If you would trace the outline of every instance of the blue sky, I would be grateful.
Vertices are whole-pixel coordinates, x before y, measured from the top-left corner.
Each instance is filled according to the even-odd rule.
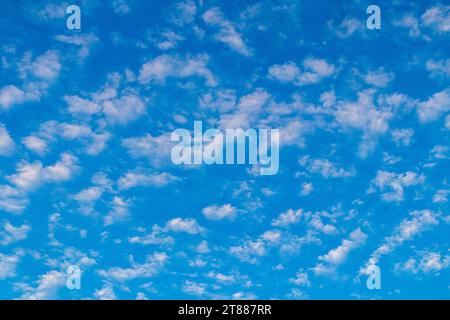
[[[66,9],[71,3],[55,1],[10,1],[3,1],[0,20],[0,299],[420,299],[445,299],[450,297],[449,204],[450,59],[449,55],[450,7],[445,1],[218,1],[81,1],[81,31],[66,28]],[[177,128],[193,129],[194,121],[203,121],[204,128],[271,128],[280,130],[280,169],[277,175],[261,176],[252,165],[226,165],[176,166],[170,161],[171,133]],[[366,8],[373,3],[381,8],[381,30],[366,29]],[[78,265],[82,272],[80,291],[66,288],[68,265]],[[381,290],[369,290],[366,285],[367,271],[373,264],[381,269]]]

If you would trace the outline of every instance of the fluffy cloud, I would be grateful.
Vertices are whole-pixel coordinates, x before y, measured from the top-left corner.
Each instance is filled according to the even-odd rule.
[[[299,286],[307,286],[307,287],[311,286],[311,282],[310,281],[307,273],[302,269],[300,269],[296,274],[295,278],[291,278],[290,277],[289,282]]]
[[[347,170],[343,168],[339,168],[336,164],[326,159],[311,159],[307,156],[306,156],[299,159],[299,164],[307,169],[311,173],[320,174],[324,178],[341,178],[352,177],[356,175],[356,173],[354,169]]]
[[[184,232],[190,234],[196,234],[203,233],[205,229],[199,225],[195,219],[174,218],[174,219],[169,220],[166,224],[165,229],[169,231],[176,232]]]
[[[0,105],[3,109],[7,109],[14,105],[23,103],[31,97],[29,96],[22,90],[13,85],[8,85],[0,89]]]
[[[271,225],[273,226],[280,227],[284,227],[293,224],[297,224],[300,220],[304,211],[301,209],[299,209],[295,211],[291,209],[290,209],[285,212],[281,213],[277,218],[272,221]]]
[[[3,245],[8,245],[12,243],[26,239],[29,231],[31,230],[31,226],[26,224],[21,225],[16,227],[14,226],[8,222],[6,222],[3,227],[3,231],[0,232],[0,244]]]
[[[434,78],[445,77],[450,77],[450,59],[444,59],[442,60],[427,60],[425,65],[426,69],[426,70],[430,72],[430,77]]]
[[[14,146],[15,146],[14,142],[10,136],[4,125],[0,123],[0,156],[8,156],[12,154],[14,150]]]
[[[202,211],[203,214],[207,219],[212,220],[233,219],[236,215],[236,208],[235,208],[229,204],[227,204],[220,206],[212,205],[204,208]]]
[[[192,281],[188,280],[187,279],[182,287],[182,291],[187,294],[191,295],[195,295],[200,296],[205,294],[206,293],[207,285],[203,283],[199,283]]]
[[[35,136],[29,136],[23,139],[23,143],[26,147],[28,149],[32,151],[41,156],[45,155],[48,149],[48,145],[46,140],[40,138]]]
[[[104,215],[103,221],[105,226],[108,226],[125,220],[130,217],[130,213],[129,209],[130,203],[124,199],[118,196],[117,196],[115,197],[114,197],[110,204],[111,208],[111,209],[105,217]]]
[[[419,252],[419,257],[413,257],[409,258],[406,262],[402,263],[397,263],[395,266],[395,270],[401,272],[410,273],[416,275],[420,273],[427,274],[438,274],[442,270],[447,269],[450,265],[450,255],[443,255],[439,252],[427,251]]]
[[[44,300],[55,299],[58,292],[61,288],[65,286],[66,282],[66,275],[64,272],[52,270],[40,276],[36,283],[35,287],[30,286],[26,284],[21,284],[20,289],[24,292],[20,298],[20,299],[33,300]]]
[[[65,95],[64,99],[68,106],[69,112],[80,117],[91,116],[103,116],[109,125],[117,125],[124,126],[130,122],[135,121],[146,113],[146,107],[147,99],[140,96],[138,90],[123,83],[121,75],[117,73],[111,73],[107,75],[107,80],[103,88],[95,92],[90,93],[90,97],[81,97],[77,95]]]
[[[49,49],[47,52],[33,59],[32,53],[26,53],[20,62],[17,67],[19,71],[19,76],[23,81],[23,88],[19,88],[14,85],[7,85],[0,89],[0,107],[6,110],[15,105],[29,102],[38,101],[47,92],[49,85],[55,81],[59,75],[61,68],[62,68],[58,52]]]
[[[26,191],[34,189],[44,183],[58,183],[70,180],[75,173],[78,172],[79,168],[76,163],[77,163],[78,159],[72,155],[64,152],[60,157],[59,161],[52,165],[44,167],[40,161],[32,162],[34,163],[20,162],[17,166],[17,173],[7,176],[7,180],[14,184],[18,189]]]
[[[248,128],[259,119],[259,116],[263,109],[263,108],[268,102],[270,98],[270,94],[266,91],[262,89],[258,88],[253,92],[249,94],[242,96],[239,100],[236,107],[234,108],[234,112],[223,114],[220,119],[219,122],[220,127],[225,129],[240,128]]]
[[[392,130],[391,135],[392,135],[392,139],[397,146],[409,146],[411,142],[411,140],[414,134],[414,130],[412,129],[400,129],[396,130]]]
[[[55,39],[60,42],[73,45],[79,47],[78,56],[81,60],[89,56],[90,52],[92,46],[99,41],[99,38],[90,32],[89,34],[77,35],[59,35],[55,36]]]
[[[123,282],[139,278],[149,278],[154,276],[159,273],[168,261],[169,257],[164,253],[157,252],[153,254],[148,256],[143,264],[135,263],[132,259],[130,268],[113,267],[109,269],[105,270],[102,269],[97,272],[100,276],[109,280],[113,280]]]
[[[202,55],[182,57],[167,55],[161,55],[149,61],[142,65],[139,75],[139,82],[143,84],[147,84],[155,82],[158,83],[164,83],[167,78],[185,78],[194,76],[204,78],[208,86],[215,86],[217,83],[213,74],[207,67],[208,61],[209,59],[207,55]]]
[[[202,16],[205,23],[210,26],[217,28],[218,32],[213,37],[218,41],[224,43],[230,47],[230,48],[244,56],[250,56],[252,53],[250,49],[247,46],[242,38],[242,35],[237,32],[235,27],[233,23],[226,19],[223,14],[219,8],[215,7],[206,11]]]
[[[135,171],[130,171],[124,174],[118,181],[119,188],[125,190],[140,186],[144,186],[163,187],[171,183],[175,182],[179,180],[177,177],[165,172],[161,173],[153,173],[147,172],[140,170]]]
[[[450,31],[450,6],[443,5],[439,4],[428,9],[425,12],[421,17],[421,23],[425,26],[431,28],[435,31],[441,33],[445,33]]]
[[[431,97],[428,100],[420,102],[417,107],[417,111],[420,122],[425,123],[430,122],[436,120],[443,114],[444,114],[450,110],[450,90],[445,90],[440,92],[436,93]]]
[[[377,69],[379,70],[368,72],[364,77],[364,81],[368,84],[373,86],[376,87],[382,88],[388,86],[391,81],[393,80],[395,74],[386,72],[382,69]]]
[[[96,290],[94,293],[94,297],[99,300],[116,300],[117,298],[117,297],[112,286],[109,284],[106,285],[100,289]]]
[[[437,217],[437,214],[429,210],[424,210],[420,211],[414,211],[410,213],[410,218],[403,219],[399,225],[395,229],[391,236],[386,237],[383,242],[372,254],[365,266],[360,269],[360,273],[365,274],[370,266],[377,264],[382,256],[390,253],[400,246],[406,241],[412,240],[416,236],[428,229],[439,224]]]
[[[303,67],[305,71],[303,73],[295,63],[290,62],[280,65],[274,65],[269,68],[268,73],[269,78],[277,80],[283,83],[292,83],[295,85],[306,85],[319,83],[323,79],[332,76],[335,72],[335,67],[327,62],[326,60],[313,58],[306,58],[303,62]]]
[[[105,131],[95,132],[89,127],[85,125],[54,121],[53,119],[42,124],[41,125],[38,132],[31,136],[26,137],[23,141],[26,147],[39,155],[43,155],[48,151],[50,142],[56,142],[58,137],[63,140],[82,142],[80,143],[84,145],[84,151],[90,155],[96,155],[104,150],[108,141],[111,137],[110,133]]]
[[[171,140],[169,133],[165,133],[155,137],[150,134],[140,137],[127,138],[122,140],[122,146],[125,147],[130,155],[135,158],[147,158],[153,166],[159,166],[170,161],[171,149],[174,144]]]
[[[385,171],[378,171],[376,176],[372,183],[376,188],[383,192],[383,191],[390,190],[389,192],[384,192],[381,196],[384,201],[391,202],[398,202],[404,200],[404,188],[406,187],[415,186],[423,183],[426,178],[422,175],[408,171],[408,172],[396,174],[396,173]],[[373,189],[369,189],[369,193],[373,191]]]
[[[16,275],[16,267],[20,260],[20,256],[19,254],[9,255],[10,256],[0,253],[0,280],[3,280],[8,278],[13,277]]]
[[[331,250],[326,254],[319,257],[319,261],[323,261],[316,265],[313,269],[316,275],[331,273],[335,271],[336,267],[340,265],[345,262],[350,252],[355,249],[361,246],[365,243],[367,239],[367,235],[358,228],[351,232],[348,239],[343,239],[340,246],[336,248]]]

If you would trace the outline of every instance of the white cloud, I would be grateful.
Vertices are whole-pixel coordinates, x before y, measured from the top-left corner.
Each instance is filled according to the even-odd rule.
[[[359,270],[363,274],[367,273],[369,267],[377,264],[382,256],[392,252],[406,241],[412,240],[415,236],[432,227],[438,225],[437,214],[429,210],[424,210],[420,211],[414,211],[410,213],[410,219],[405,218],[401,222],[395,229],[391,236],[386,237],[383,242],[372,254],[365,266]]]
[[[332,265],[340,265],[346,260],[348,255],[352,250],[357,248],[363,245],[367,239],[367,235],[358,228],[351,232],[349,238],[342,240],[341,245],[336,248],[331,250],[325,255],[319,257],[319,260],[328,263]]]
[[[47,52],[33,60],[31,54],[25,54],[25,55],[20,64],[19,67],[20,76],[25,79],[32,77],[39,80],[50,82],[56,79],[59,75],[61,68],[60,59],[57,51],[52,50],[48,50]]]
[[[446,113],[446,112],[450,111],[450,90],[443,90],[443,91],[436,93],[426,101],[420,102],[417,107],[417,111],[420,122],[425,123],[433,121],[438,119],[441,115]]]
[[[53,270],[46,273],[40,276],[36,283],[36,287],[32,287],[25,284],[22,288],[24,292],[20,298],[20,299],[35,300],[44,300],[55,299],[59,290],[66,285],[66,274],[62,272]]]
[[[62,122],[51,120],[41,124],[38,132],[34,136],[30,136],[24,139],[24,142],[28,148],[41,155],[46,153],[50,142],[54,142],[58,138],[71,141],[73,140],[81,142],[84,146],[84,151],[90,155],[96,155],[102,152],[106,147],[107,143],[111,137],[110,133],[105,131],[94,132],[89,126]]]
[[[196,295],[200,296],[205,294],[206,293],[207,285],[202,283],[199,283],[188,280],[187,279],[182,287],[182,291],[187,294],[192,295]]]
[[[4,109],[8,109],[12,106],[18,104],[24,103],[28,98],[27,94],[22,90],[13,85],[8,85],[0,89],[0,106]]]
[[[203,215],[208,219],[211,220],[234,219],[236,215],[236,208],[235,208],[229,204],[224,204],[226,205],[219,206],[213,205],[206,207],[202,210]]]
[[[427,251],[419,252],[419,257],[415,258],[411,257],[406,262],[402,263],[398,263],[394,266],[396,271],[404,272],[414,274],[416,275],[420,273],[427,274],[436,274],[438,275],[440,271],[445,269],[450,266],[450,255],[443,255],[439,252]]]
[[[12,213],[20,213],[27,207],[28,201],[23,193],[19,190],[10,186],[0,185],[0,209]]]
[[[450,149],[448,146],[440,145],[436,145],[430,152],[433,158],[438,159],[447,159],[450,157],[449,153]]]
[[[199,225],[195,219],[174,218],[174,219],[169,220],[166,224],[165,229],[169,231],[176,232],[184,232],[190,234],[196,234],[203,233],[205,229]]]
[[[339,101],[335,114],[337,123],[342,126],[360,130],[370,134],[383,134],[388,130],[389,126],[388,122],[392,116],[391,110],[387,109],[377,108],[373,103],[372,91],[364,91],[358,93],[358,101],[354,102],[344,101]]]
[[[425,65],[426,69],[426,70],[430,72],[430,77],[434,78],[445,77],[450,77],[450,59],[437,60],[433,60],[429,59],[431,60],[427,60]]]
[[[297,81],[298,76],[300,75],[300,70],[295,63],[291,62],[287,62],[281,65],[274,65],[269,68],[268,73],[269,78],[275,79],[283,83],[287,83]]]
[[[157,252],[153,254],[146,257],[146,261],[142,264],[136,263],[131,258],[131,267],[129,268],[113,267],[109,269],[105,270],[102,269],[97,272],[102,277],[108,280],[113,280],[123,282],[139,278],[148,278],[153,277],[158,274],[168,261],[169,257],[165,253]]]
[[[249,240],[244,241],[241,245],[237,246],[232,246],[230,249],[230,253],[235,256],[242,261],[245,261],[251,263],[256,263],[258,257],[266,256],[267,252],[265,242],[262,240],[258,239],[254,241]]]
[[[335,72],[335,68],[334,65],[328,63],[326,60],[314,58],[307,58],[303,60],[303,67],[305,71],[302,72],[296,64],[291,61],[281,65],[274,65],[269,68],[268,73],[269,78],[277,80],[283,83],[292,83],[298,86],[318,83],[325,78],[332,76]]]
[[[114,0],[112,3],[113,8],[116,14],[125,15],[130,13],[131,11],[131,9],[128,3],[124,0]]]
[[[281,213],[277,218],[273,220],[271,224],[272,226],[283,227],[288,226],[292,224],[297,224],[300,220],[303,214],[303,210],[299,209],[295,211],[292,209],[290,209],[285,212]]]
[[[0,280],[2,280],[13,277],[16,275],[16,267],[20,260],[20,255],[16,254],[12,255],[7,255],[0,253]]]
[[[125,190],[140,186],[144,186],[163,187],[168,185],[179,180],[176,176],[171,175],[171,174],[166,172],[158,173],[153,173],[147,172],[140,170],[135,171],[129,171],[119,178],[118,183],[120,189]]]
[[[151,134],[147,134],[141,137],[127,138],[122,140],[122,146],[126,148],[131,156],[135,158],[147,158],[153,166],[158,166],[164,164],[170,161],[171,149],[174,144],[171,140],[170,133],[164,133],[159,136],[152,136]]]
[[[74,156],[68,153],[62,153],[59,160],[54,164],[47,167],[44,167],[40,161],[37,161],[30,163],[23,161],[18,164],[16,169],[16,173],[5,178],[16,186],[20,190],[26,191],[35,189],[35,188],[44,183],[60,183],[71,179],[73,175],[79,171],[77,164],[78,159]]]
[[[37,14],[40,18],[45,20],[63,18],[66,14],[66,10],[67,6],[63,3],[59,4],[50,3],[46,3],[46,4],[42,6],[36,7]]]
[[[121,85],[122,79],[121,75],[117,73],[111,73],[107,75],[107,80],[104,86],[98,91],[90,93],[90,98],[83,98],[75,95],[65,95],[64,99],[68,106],[68,111],[73,114],[79,116],[88,116],[103,115],[107,123],[111,125],[118,125],[123,126],[137,119],[146,114],[148,98],[141,97],[137,89],[127,86]]]
[[[419,21],[414,15],[410,14],[405,14],[407,15],[403,15],[400,19],[394,21],[394,25],[398,27],[407,28],[409,29],[409,36],[414,37],[418,37],[422,34],[421,33],[419,25]]]
[[[105,226],[108,226],[126,220],[130,215],[129,206],[131,205],[126,200],[118,196],[115,196],[112,201],[110,205],[112,207],[111,209],[105,217],[104,215],[103,221]]]
[[[270,98],[270,94],[266,91],[260,88],[257,88],[251,93],[241,97],[238,102],[234,112],[225,114],[221,116],[219,123],[221,128],[229,129],[234,128],[244,128],[242,129],[250,128],[251,125],[258,120],[263,107],[267,104]]]
[[[439,4],[426,10],[424,14],[421,17],[421,23],[425,26],[431,28],[437,32],[441,33],[450,32],[450,6],[443,5]]]
[[[377,172],[377,175],[373,181],[372,179],[372,184],[377,187],[380,191],[384,191],[389,190],[389,192],[384,192],[381,196],[384,201],[391,202],[399,202],[404,200],[404,188],[421,184],[423,184],[425,177],[422,175],[408,171],[408,172],[396,174],[396,173],[381,170]],[[369,189],[369,193],[373,190]]]
[[[22,104],[28,102],[38,101],[47,91],[49,86],[59,75],[61,68],[60,60],[58,52],[49,49],[46,53],[37,57],[33,60],[31,53],[26,53],[18,65],[19,76],[23,81],[23,87],[19,88],[14,85],[7,85],[0,89],[0,107],[6,110],[17,104]]]
[[[450,189],[440,189],[442,190],[437,190],[435,194],[433,196],[433,203],[444,203],[448,202],[448,197],[450,194]]]
[[[190,0],[185,0],[187,1],[182,1],[177,3],[175,12],[171,19],[172,22],[180,26],[191,23],[194,21],[197,11],[197,7],[194,1]]]
[[[217,33],[214,36],[217,41],[224,43],[237,52],[244,56],[248,56],[252,55],[252,53],[243,40],[242,35],[237,32],[235,27],[233,23],[225,18],[223,14],[219,8],[215,7],[206,11],[202,16],[203,20],[207,25],[215,27],[219,29]]]
[[[393,130],[391,131],[392,139],[397,146],[409,146],[411,142],[411,140],[414,134],[414,130],[412,129],[399,129],[397,130]]]
[[[3,245],[8,245],[12,243],[26,239],[29,231],[31,230],[31,226],[26,224],[20,225],[22,226],[15,227],[11,224],[8,222],[6,222],[3,227],[3,231],[0,231],[0,244]]]
[[[335,30],[336,34],[338,37],[343,39],[347,38],[360,31],[364,29],[363,25],[359,19],[351,18],[345,18],[337,28],[331,25],[329,26],[334,30]]]
[[[179,34],[175,32],[170,30],[167,30],[156,36],[151,36],[150,40],[161,50],[164,51],[170,50],[176,48],[179,42],[183,41],[185,38]]]
[[[3,124],[0,123],[0,156],[11,156],[14,151],[14,149],[15,145],[6,128]]]
[[[313,184],[311,183],[305,183],[307,182],[303,183],[301,187],[300,196],[306,196],[310,194],[314,189]]]
[[[308,276],[307,272],[303,272],[305,271],[302,269],[300,269],[296,274],[295,278],[291,278],[288,280],[289,282],[299,286],[307,286],[307,287],[311,286],[311,283]]]
[[[87,34],[79,35],[59,35],[55,36],[55,39],[60,42],[74,45],[80,48],[78,52],[78,57],[82,59],[83,59],[89,56],[90,52],[92,46],[99,41],[98,37],[91,33]]]
[[[232,284],[236,282],[236,277],[233,275],[226,275],[219,272],[211,271],[206,274],[206,277],[213,279],[218,282],[224,284]]]
[[[394,76],[394,74],[390,72],[386,72],[382,69],[377,69],[379,70],[368,72],[364,77],[364,81],[368,84],[376,87],[383,88],[389,85],[389,83],[393,80]]]
[[[331,250],[326,254],[319,257],[319,262],[311,269],[317,276],[322,275],[328,276],[330,275],[334,275],[338,266],[346,261],[351,251],[364,245],[367,239],[367,235],[358,228],[352,231],[348,239],[342,239],[341,245]]]
[[[165,230],[162,228],[156,225],[152,226],[152,231],[147,234],[143,236],[137,236],[129,237],[128,240],[131,243],[145,245],[170,245],[172,244],[176,241],[170,236],[165,235]]]
[[[332,178],[341,178],[352,177],[356,175],[354,168],[347,170],[343,168],[339,168],[336,164],[327,159],[311,159],[307,156],[306,156],[299,159],[299,165],[306,167],[309,172],[319,174],[326,179],[331,177]]]
[[[206,55],[201,55],[181,57],[163,54],[143,64],[140,70],[139,77],[139,82],[143,84],[147,84],[155,82],[158,83],[165,83],[166,79],[171,77],[176,78],[185,78],[194,76],[204,78],[208,86],[215,86],[217,83],[213,74],[207,67],[209,57]]]
[[[118,298],[117,297],[112,286],[109,284],[106,285],[100,289],[97,289],[94,293],[94,297],[99,300],[115,300]]]
[[[46,154],[48,150],[48,146],[46,140],[40,138],[35,136],[29,136],[23,139],[23,143],[26,147],[28,149],[32,151],[41,156],[45,155]]]

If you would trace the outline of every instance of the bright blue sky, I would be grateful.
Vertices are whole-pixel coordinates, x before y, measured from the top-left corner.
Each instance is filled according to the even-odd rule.
[[[450,298],[449,204],[450,59],[449,55],[450,6],[444,1],[215,1],[189,0],[179,2],[126,0],[80,2],[82,22],[80,32],[66,29],[66,1],[2,1],[0,24],[0,298],[77,299],[170,299],[227,298],[293,299]],[[259,176],[252,166],[200,166],[193,168],[174,166],[170,160],[170,133],[179,127],[191,130],[196,119],[213,128],[276,128],[281,130],[280,172],[273,176]],[[374,263],[382,269],[382,290],[367,290],[365,269]],[[68,265],[79,265],[82,271],[82,290],[68,290],[65,286]],[[379,4],[382,17],[382,30],[366,30],[367,5]]]

